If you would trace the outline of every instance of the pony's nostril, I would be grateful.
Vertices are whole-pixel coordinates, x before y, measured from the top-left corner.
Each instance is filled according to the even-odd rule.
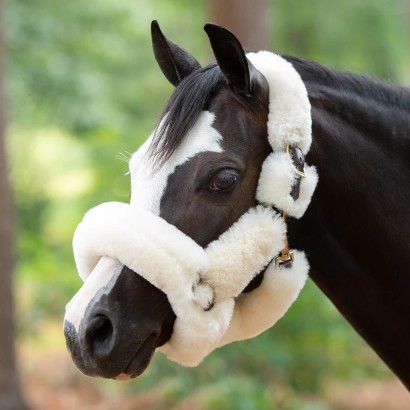
[[[112,323],[108,317],[104,315],[100,314],[95,316],[89,321],[86,332],[86,340],[87,346],[91,355],[95,357],[102,358],[106,357],[112,350],[114,346],[115,342],[114,333],[114,329]]]

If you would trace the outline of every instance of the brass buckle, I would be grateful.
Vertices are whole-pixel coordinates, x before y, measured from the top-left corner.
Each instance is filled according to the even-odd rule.
[[[305,170],[301,171],[300,171],[296,169],[295,170],[296,172],[299,177],[304,178],[306,177],[306,173]]]
[[[289,252],[285,253],[281,253],[278,257],[275,258],[275,267],[278,268],[282,265],[291,261],[293,262],[294,260],[294,256],[293,252]]]
[[[294,169],[297,175],[301,178],[305,178],[306,176],[305,168],[304,167],[302,171],[299,171],[294,165]],[[285,149],[287,154],[289,154],[292,158],[292,154],[290,150],[290,145],[288,144],[287,143]]]

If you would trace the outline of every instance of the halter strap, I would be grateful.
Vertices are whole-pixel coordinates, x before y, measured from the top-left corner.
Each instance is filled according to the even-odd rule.
[[[297,176],[294,183],[291,188],[290,194],[295,201],[299,198],[300,190],[300,185],[301,179],[307,177],[304,169],[305,161],[305,157],[302,151],[299,147],[287,144],[286,147],[286,151],[290,156],[296,171]],[[294,260],[294,256],[293,252],[290,252],[289,247],[288,238],[286,232],[284,242],[284,247],[281,252],[280,255],[275,258],[275,264],[276,268],[283,266],[287,268],[291,267]],[[285,223],[287,215],[285,211],[280,212]],[[273,204],[269,204],[269,207],[273,207]]]
[[[300,148],[296,146],[290,145],[286,145],[286,151],[291,157],[294,166],[296,171],[297,176],[294,184],[291,189],[291,193],[290,193],[294,200],[297,200],[299,197],[300,189],[300,185],[301,179],[307,177],[304,169],[305,161],[305,156]]]

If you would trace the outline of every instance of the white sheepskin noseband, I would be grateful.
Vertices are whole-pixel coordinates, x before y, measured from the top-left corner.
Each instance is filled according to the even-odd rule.
[[[289,193],[298,176],[286,146],[298,146],[306,155],[311,143],[311,123],[310,106],[305,86],[291,64],[271,52],[247,53],[250,62],[267,78],[270,90],[270,110],[268,124],[268,137],[274,152],[264,161],[257,190],[257,198],[261,205],[249,210],[229,229],[204,249],[174,226],[150,212],[133,205],[114,202],[101,204],[88,212],[76,230],[73,241],[74,254],[79,275],[85,281],[102,257],[107,256],[120,261],[166,294],[176,317],[171,339],[158,349],[170,359],[186,366],[195,366],[207,355],[218,347],[231,342],[256,336],[274,324],[288,309],[297,297],[306,280],[309,266],[303,252],[293,250],[294,259],[291,266],[278,264],[274,261],[286,244],[286,226],[283,218],[273,207],[299,219],[306,210],[317,182],[315,167],[305,167],[306,177],[301,180],[299,198],[295,201]],[[249,293],[241,293],[254,277],[265,268],[264,277],[259,287]]]

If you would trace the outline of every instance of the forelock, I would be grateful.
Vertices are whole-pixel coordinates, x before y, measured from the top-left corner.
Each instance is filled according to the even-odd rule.
[[[220,86],[225,80],[219,67],[215,64],[211,64],[194,72],[184,79],[180,83],[170,97],[163,111],[155,129],[154,134],[149,147],[147,153],[157,165],[159,169],[171,156],[180,145],[187,134],[193,127],[197,121],[201,112],[207,108],[210,100]]]

